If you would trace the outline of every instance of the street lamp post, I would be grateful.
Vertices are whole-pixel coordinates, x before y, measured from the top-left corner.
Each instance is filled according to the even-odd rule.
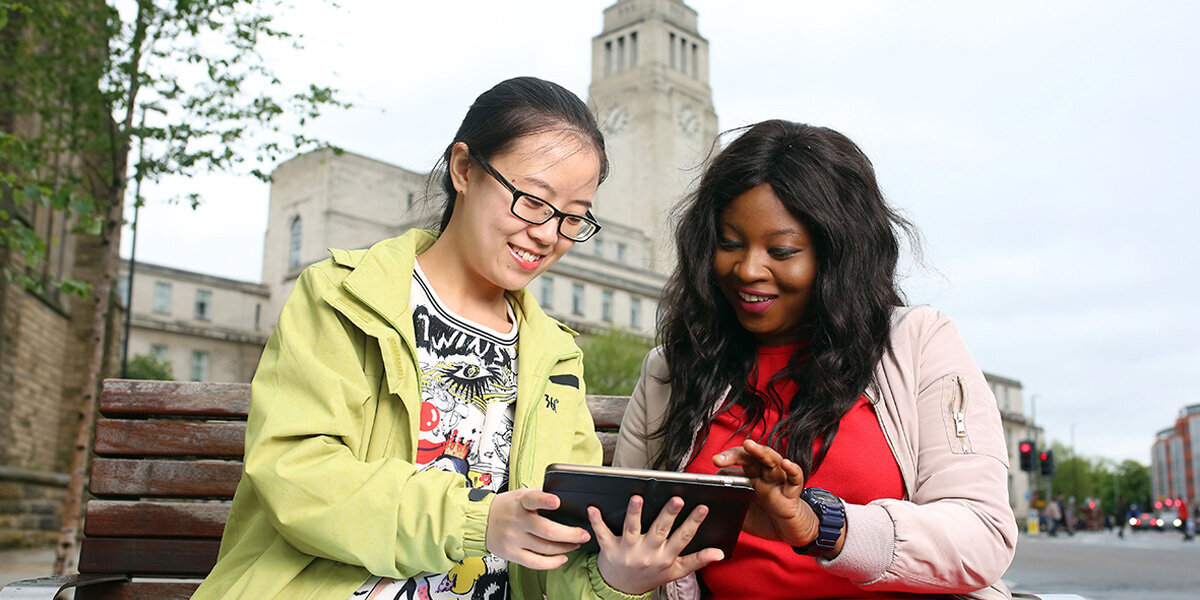
[[[139,144],[138,161],[134,175],[135,182],[134,191],[134,213],[131,229],[131,249],[128,269],[124,323],[124,332],[121,357],[121,378],[128,378],[128,353],[131,325],[133,282],[136,263],[136,247],[139,209],[143,201],[140,190],[143,177],[142,168],[145,156],[144,148],[145,142],[145,126],[146,110],[152,110],[165,115],[166,111],[153,103],[141,104],[141,113],[139,127]]]

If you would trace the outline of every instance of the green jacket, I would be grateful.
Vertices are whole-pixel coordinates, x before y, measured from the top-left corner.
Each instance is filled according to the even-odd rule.
[[[192,598],[301,599],[345,600],[371,574],[400,579],[424,572],[446,573],[464,558],[484,555],[487,518],[493,495],[471,501],[462,475],[434,470],[418,473],[414,464],[421,400],[409,292],[415,256],[433,244],[435,234],[415,230],[360,251],[332,250],[333,257],[305,269],[286,303],[254,377],[246,438],[245,464],[221,544],[218,563]],[[553,462],[600,464],[602,452],[585,401],[581,355],[571,331],[546,315],[523,289],[509,294],[518,320],[518,392],[509,468],[509,488],[540,487],[546,465]],[[593,556],[574,552],[562,568],[540,572],[509,564],[512,598],[630,598],[602,582]]]

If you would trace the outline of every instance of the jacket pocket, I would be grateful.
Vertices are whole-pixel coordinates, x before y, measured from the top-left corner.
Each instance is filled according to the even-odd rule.
[[[943,420],[950,449],[954,454],[969,454],[973,453],[967,416],[967,408],[971,400],[965,380],[960,375],[948,375],[942,379]]]

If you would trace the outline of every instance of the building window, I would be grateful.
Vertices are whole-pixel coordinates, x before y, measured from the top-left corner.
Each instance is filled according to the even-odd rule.
[[[152,311],[156,313],[165,314],[170,314],[171,296],[171,284],[164,282],[155,282]]]
[[[407,208],[411,209],[413,207],[415,200],[415,194],[412,192],[407,192]]]
[[[638,60],[638,55],[637,32],[630,32],[630,58],[629,65],[631,68],[637,66]]]
[[[605,75],[607,76],[612,74],[613,60],[612,62],[613,47],[612,49],[613,44],[611,40],[605,42]]]
[[[669,42],[670,68],[675,69],[677,68],[676,48],[677,48],[675,41],[676,40],[676,36],[672,31],[669,35]]]
[[[626,252],[627,248],[626,244],[622,242],[618,242],[616,246],[617,248],[617,261],[624,263],[626,260]]]
[[[572,313],[575,315],[584,315],[584,288],[583,284],[577,283],[572,283]]]
[[[548,309],[553,307],[553,278],[545,274],[541,280],[540,297],[539,301],[543,309]]]
[[[150,353],[156,358],[160,360],[166,360],[167,350],[167,346],[163,345],[155,344],[150,345]]]
[[[611,322],[613,319],[612,314],[613,296],[613,292],[609,290],[602,290],[602,312],[601,317],[604,322]]]
[[[290,228],[288,252],[288,270],[294,270],[300,267],[301,259],[302,225],[300,217],[296,216],[292,221]]]
[[[200,382],[207,381],[209,377],[209,356],[208,352],[200,351],[193,351],[191,363],[191,381],[196,381]]]
[[[194,318],[197,320],[210,321],[211,319],[212,292],[209,290],[200,289],[196,291]]]
[[[254,328],[256,331],[260,330],[261,322],[261,309],[262,307],[260,303],[256,303],[255,307],[254,320]]]
[[[598,256],[603,256],[603,241],[598,237],[592,240],[594,247],[594,253]]]
[[[630,325],[634,328],[641,328],[641,314],[642,310],[640,298],[635,297],[631,298],[630,309]]]
[[[130,275],[126,274],[125,276],[120,276],[117,278],[118,288],[118,301],[120,305],[126,309],[128,309],[130,304],[129,299],[129,289]]]

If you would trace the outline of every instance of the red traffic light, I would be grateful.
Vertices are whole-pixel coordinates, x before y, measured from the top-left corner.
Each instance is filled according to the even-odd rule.
[[[1160,511],[1163,507],[1163,502],[1161,501],[1156,501],[1155,504],[1155,509]]]
[[[1019,447],[1020,451],[1024,453],[1026,452],[1030,452],[1032,448],[1032,444],[1029,442],[1022,442]]]
[[[1040,460],[1045,461],[1046,461],[1048,457],[1048,453],[1046,452],[1041,452],[1039,456]]]
[[[1088,504],[1089,509],[1095,509],[1096,507],[1096,503],[1093,499],[1092,501],[1089,501]]]

